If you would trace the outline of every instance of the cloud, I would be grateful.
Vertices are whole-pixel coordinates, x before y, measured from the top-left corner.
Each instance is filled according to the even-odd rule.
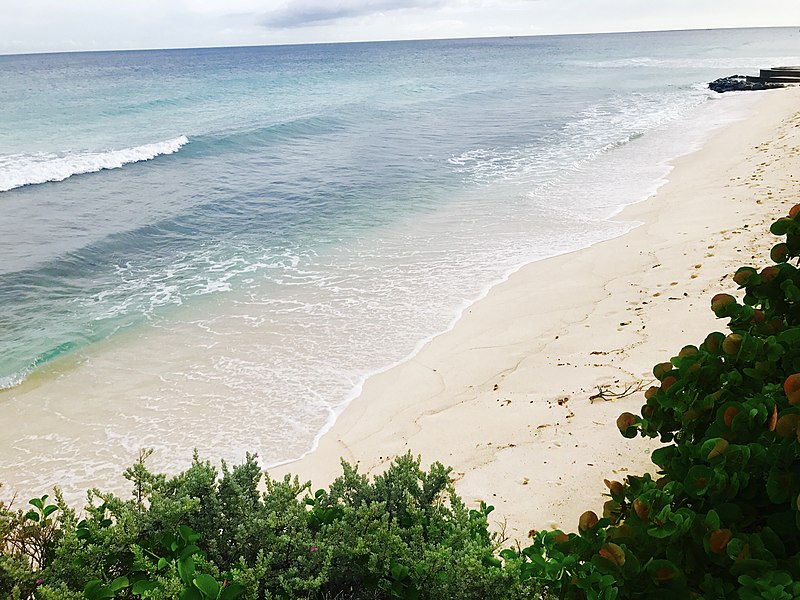
[[[435,8],[444,4],[445,0],[296,0],[288,3],[284,8],[267,13],[260,23],[267,28],[298,28],[315,25],[327,24],[344,19],[371,15],[377,13],[408,9],[429,8]]]

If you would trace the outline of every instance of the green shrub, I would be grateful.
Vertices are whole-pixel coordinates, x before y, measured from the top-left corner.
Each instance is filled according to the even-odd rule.
[[[733,276],[744,292],[742,303],[730,294],[717,294],[711,303],[716,316],[729,319],[729,333],[711,332],[699,346],[686,346],[668,362],[657,364],[652,372],[660,384],[649,389],[640,415],[625,413],[616,422],[624,437],[656,437],[666,444],[651,455],[660,476],[628,477],[625,482],[607,482],[610,497],[600,518],[589,511],[582,516],[578,534],[539,533],[531,546],[515,556],[526,559],[526,573],[561,598],[800,598],[800,593],[800,514],[800,316],[800,271],[787,261],[800,256],[800,204],[771,227],[772,233],[787,237],[770,252],[776,264],[764,268],[742,267]]]
[[[253,455],[230,470],[224,463],[221,472],[196,457],[188,470],[172,478],[150,472],[144,464],[150,452],[143,452],[136,464],[125,472],[134,489],[130,500],[92,490],[81,521],[60,502],[50,507],[44,498],[33,500],[33,512],[4,512],[4,550],[0,564],[0,593],[10,597],[35,598],[133,598],[218,600],[290,598],[515,598],[528,596],[533,582],[524,582],[494,556],[500,542],[488,530],[487,516],[492,507],[469,510],[455,493],[450,480],[450,470],[437,463],[425,471],[411,454],[397,458],[385,473],[370,480],[343,462],[343,474],[327,489],[310,494],[310,485],[288,476],[278,482],[266,476],[264,493],[258,489],[262,474]],[[12,548],[10,542],[21,537],[28,541],[22,550]]]

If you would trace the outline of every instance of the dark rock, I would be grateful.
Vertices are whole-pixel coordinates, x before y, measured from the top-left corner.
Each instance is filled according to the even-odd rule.
[[[783,84],[760,81],[755,78],[748,78],[744,76],[736,75],[731,76],[718,79],[708,84],[709,89],[719,93],[734,91],[755,91],[780,88],[785,87]]]

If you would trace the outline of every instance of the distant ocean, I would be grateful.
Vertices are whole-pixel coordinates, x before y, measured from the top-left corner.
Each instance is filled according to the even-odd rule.
[[[714,95],[704,85],[717,77],[800,61],[800,32],[796,28],[700,31],[211,49],[0,56],[0,389],[0,416],[25,415],[41,429],[4,422],[6,451],[0,454],[0,479],[33,487],[118,473],[140,446],[156,447],[155,464],[173,470],[187,465],[193,446],[209,459],[240,460],[246,450],[256,451],[267,465],[304,455],[368,376],[410,356],[427,340],[450,327],[464,308],[522,264],[573,250],[622,234],[635,225],[612,220],[621,207],[651,195],[669,172],[668,161],[697,147],[715,127],[745,116],[743,94]]]

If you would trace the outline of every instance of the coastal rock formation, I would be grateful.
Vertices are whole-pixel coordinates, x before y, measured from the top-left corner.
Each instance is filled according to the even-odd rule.
[[[754,91],[772,89],[786,87],[781,83],[776,83],[759,80],[758,78],[751,78],[740,75],[732,75],[732,76],[721,78],[709,83],[708,87],[712,90],[719,93],[734,91]]]
[[[787,85],[800,85],[800,66],[780,66],[760,70],[758,77],[735,75],[715,80],[709,84],[709,88],[717,92],[761,90],[785,87]]]

